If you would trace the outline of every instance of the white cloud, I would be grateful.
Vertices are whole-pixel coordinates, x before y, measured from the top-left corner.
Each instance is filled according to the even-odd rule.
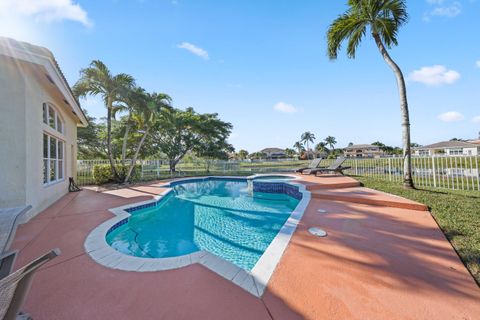
[[[472,123],[473,122],[477,124],[480,124],[480,116],[476,116],[472,119]]]
[[[195,45],[188,42],[183,42],[180,44],[176,46],[179,48],[184,49],[206,60],[209,60],[209,56],[207,51]]]
[[[445,84],[451,84],[455,82],[460,78],[460,74],[454,70],[447,70],[446,66],[440,65],[435,65],[430,67],[423,67],[410,73],[408,78],[410,81],[419,82],[431,86],[437,86]]]
[[[460,113],[456,111],[450,111],[440,114],[438,117],[441,121],[448,122],[460,121],[464,119],[464,116]]]
[[[14,15],[28,17],[32,17],[37,20],[49,22],[56,21],[69,20],[78,22],[88,27],[93,25],[91,21],[89,20],[87,12],[77,4],[72,2],[72,0],[0,0],[0,16],[9,16]]]
[[[284,113],[293,113],[298,112],[298,109],[293,106],[293,105],[285,103],[286,102],[277,102],[273,107],[274,110]]]
[[[462,12],[462,8],[461,3],[457,1],[433,0],[426,0],[429,5],[436,6],[431,10],[424,14],[424,20],[428,22],[431,20],[431,17],[443,17],[452,18],[458,16]]]

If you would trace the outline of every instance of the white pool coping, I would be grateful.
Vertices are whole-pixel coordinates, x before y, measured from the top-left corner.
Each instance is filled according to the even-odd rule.
[[[311,194],[303,184],[292,182],[293,180],[275,182],[295,185],[302,194],[302,198],[289,217],[251,271],[247,271],[224,259],[204,250],[181,256],[166,258],[149,258],[130,256],[113,249],[106,241],[107,232],[117,223],[131,216],[127,209],[156,202],[173,190],[169,188],[151,200],[130,204],[123,206],[109,209],[115,216],[99,225],[88,235],[84,244],[84,248],[94,261],[106,267],[119,270],[141,272],[151,272],[176,269],[197,263],[202,265],[226,279],[239,286],[256,297],[262,296],[270,279],[303,215],[311,199]],[[172,182],[176,183],[184,181],[214,178],[236,178],[247,179],[263,175],[255,175],[250,177],[215,176],[187,178],[178,179],[165,184],[167,188]],[[263,174],[266,176],[271,176],[276,174]],[[288,174],[277,174],[283,176],[288,176]]]

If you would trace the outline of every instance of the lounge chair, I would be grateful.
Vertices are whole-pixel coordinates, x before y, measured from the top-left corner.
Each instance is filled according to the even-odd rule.
[[[317,168],[322,160],[322,158],[315,158],[317,159],[313,159],[307,167],[300,168],[295,170],[295,172],[304,174],[303,173],[303,171],[308,170],[314,169]]]
[[[351,168],[351,166],[348,166],[344,167],[341,165],[345,162],[346,158],[342,157],[338,157],[330,166],[326,168],[321,168],[314,170],[315,171],[311,173],[317,175],[319,172],[320,174],[327,173],[339,173],[343,175],[343,170],[346,170]]]
[[[0,261],[1,265],[0,266],[0,319],[7,320],[15,320],[22,306],[27,294],[34,274],[36,270],[46,263],[60,254],[60,249],[54,249],[14,272],[10,273],[17,252],[11,252],[4,255]]]

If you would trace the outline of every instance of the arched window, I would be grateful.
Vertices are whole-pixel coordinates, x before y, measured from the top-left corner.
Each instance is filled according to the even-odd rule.
[[[61,133],[63,133],[64,128],[64,124],[62,119],[56,110],[54,106],[48,103],[43,103],[43,123],[49,126],[53,129]]]
[[[65,142],[59,137],[46,128],[43,130],[43,184],[47,185],[56,182],[64,180],[64,170]],[[43,103],[43,123],[52,129],[62,134],[64,133],[64,122],[55,108],[55,107],[48,103]]]

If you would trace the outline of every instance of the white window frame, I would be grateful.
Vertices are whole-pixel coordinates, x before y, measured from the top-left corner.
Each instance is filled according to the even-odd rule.
[[[47,102],[42,104],[42,120],[43,124],[56,131],[62,134],[64,134],[65,128],[65,122],[62,117],[58,110],[52,103]],[[49,122],[50,116],[50,112],[51,108],[53,110],[54,124],[53,128]],[[59,122],[61,126],[61,130],[59,130]],[[46,117],[43,116],[46,115]]]
[[[42,182],[44,186],[49,186],[64,181],[66,173],[65,171],[66,165],[65,161],[66,155],[66,140],[64,135],[65,129],[65,122],[57,108],[51,103],[47,102],[42,104],[42,120],[43,124],[42,141]],[[51,139],[55,139],[55,158],[51,158]],[[47,135],[47,157],[45,157],[44,150],[44,135]],[[55,170],[54,168],[55,175],[54,179],[51,179],[51,170],[52,160],[55,164]],[[50,124],[50,111],[53,110],[54,126],[53,128]],[[59,142],[62,142],[62,158],[59,157]],[[59,177],[59,171],[60,167],[62,172],[62,178]],[[45,160],[46,162],[46,172],[47,178],[45,182]],[[59,122],[60,124],[61,130],[59,130]],[[58,165],[61,161],[61,166]]]
[[[44,186],[48,186],[54,184],[65,181],[65,141],[61,139],[46,132],[43,132],[42,139],[42,181]],[[56,150],[55,154],[55,158],[51,158],[51,139],[55,139],[55,146]],[[51,164],[53,160],[55,164],[55,178],[51,180]],[[47,135],[47,157],[45,157],[43,153],[45,148],[44,143],[44,139],[43,135]],[[59,157],[59,142],[63,143],[62,144],[62,158]],[[61,160],[62,178],[59,177],[59,163]],[[44,170],[45,160],[46,162],[46,170],[47,180],[45,183],[45,174]]]

